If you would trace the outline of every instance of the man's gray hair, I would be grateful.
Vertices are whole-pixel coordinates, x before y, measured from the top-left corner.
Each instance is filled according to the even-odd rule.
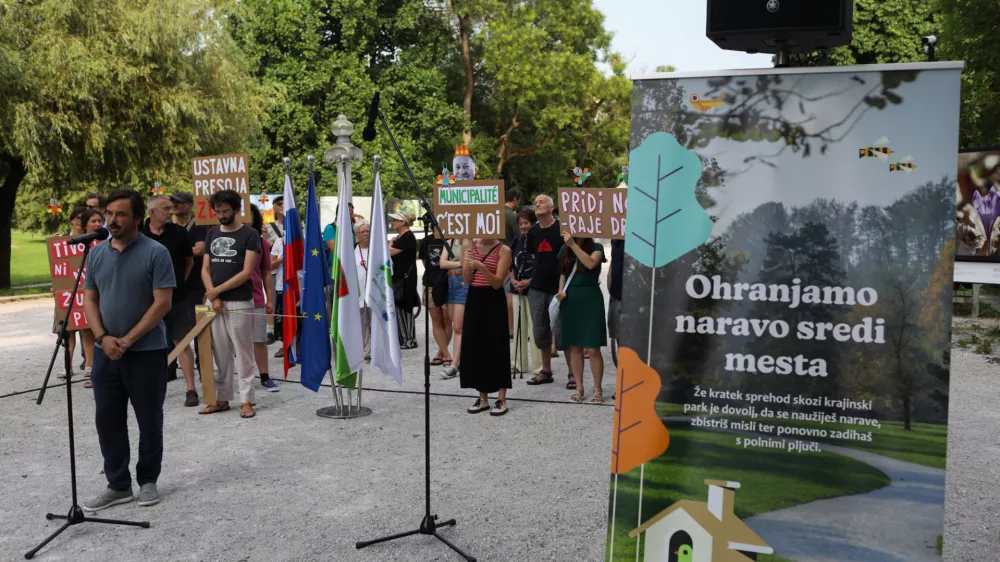
[[[538,198],[542,198],[547,204],[554,207],[555,206],[554,201],[550,196],[543,194],[538,196]]]
[[[147,209],[155,209],[159,210],[162,206],[164,202],[170,203],[170,199],[164,195],[155,195],[149,198],[147,205]]]

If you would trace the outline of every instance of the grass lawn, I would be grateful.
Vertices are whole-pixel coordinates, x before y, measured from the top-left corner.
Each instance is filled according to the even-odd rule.
[[[46,245],[44,236],[13,230],[12,235],[11,252],[11,287],[51,282]]]
[[[891,481],[884,473],[864,463],[833,453],[788,453],[783,450],[742,448],[736,445],[737,435],[692,429],[685,424],[667,424],[671,443],[665,454],[646,465],[643,485],[642,520],[646,521],[679,500],[685,499],[705,502],[707,498],[706,478],[739,482],[742,486],[736,493],[735,514],[743,519],[758,514],[803,504],[819,499],[869,492],[887,486]],[[615,534],[615,561],[634,561],[636,540],[628,537],[628,533],[637,526],[639,473],[637,469],[619,477],[618,483]],[[784,562],[782,557],[761,558],[770,562]]]

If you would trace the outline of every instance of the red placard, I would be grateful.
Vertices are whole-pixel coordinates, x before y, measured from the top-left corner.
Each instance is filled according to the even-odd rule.
[[[71,295],[80,267],[83,263],[84,244],[68,244],[69,237],[54,237],[46,240],[47,244],[53,295],[56,304],[54,326],[58,328],[58,323],[65,317],[65,310],[69,307]],[[69,326],[70,330],[88,329],[83,307],[84,297],[84,284],[86,273],[85,266],[71,312]],[[91,247],[100,242],[94,241]]]

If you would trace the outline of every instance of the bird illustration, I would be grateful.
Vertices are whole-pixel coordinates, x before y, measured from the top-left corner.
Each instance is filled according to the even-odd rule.
[[[263,193],[259,196],[258,201],[261,206],[262,206],[266,205],[269,201],[269,199],[266,194]]]
[[[578,186],[583,184],[586,179],[592,175],[589,171],[589,168],[581,168],[578,166],[571,171],[576,176],[574,180]]]
[[[702,99],[702,96],[696,93],[692,93],[689,97],[689,101],[693,107],[701,112],[703,112],[716,107],[723,107],[727,105],[724,101],[724,94],[720,94],[717,98],[711,99]]]
[[[888,165],[891,172],[900,171],[906,171],[909,175],[916,167],[912,155],[908,155],[899,162]]]
[[[887,137],[883,137],[871,145],[871,146],[859,149],[859,158],[876,157],[882,160],[886,160],[893,152],[892,149],[887,146],[890,142]]]
[[[693,562],[693,550],[691,546],[687,544],[680,546],[678,550],[674,553],[676,557],[677,562]]]
[[[56,214],[61,212],[62,205],[54,198],[50,198],[49,203],[46,208],[50,214]]]

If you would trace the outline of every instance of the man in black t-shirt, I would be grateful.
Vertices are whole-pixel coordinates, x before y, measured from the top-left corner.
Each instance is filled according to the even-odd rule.
[[[184,228],[171,222],[172,204],[166,196],[152,196],[148,203],[149,219],[141,231],[144,235],[166,247],[170,255],[177,287],[173,290],[171,308],[163,320],[166,328],[166,339],[176,346],[196,324],[194,306],[190,303],[186,290],[186,280],[190,275],[194,265],[192,246],[188,231]],[[177,363],[180,363],[187,387],[185,406],[192,407],[200,404],[194,381],[194,355],[190,347],[186,347],[175,362],[168,369],[168,381],[176,378]]]
[[[550,327],[549,305],[558,291],[560,272],[558,254],[564,243],[560,230],[560,222],[553,217],[554,203],[548,195],[539,195],[535,200],[535,213],[538,221],[526,234],[527,248],[534,258],[534,269],[529,287],[528,300],[533,326],[533,340],[541,353],[542,371],[527,382],[531,385],[544,384],[553,382],[551,367],[552,346],[554,335]],[[570,383],[566,388],[575,388],[575,382],[570,368]],[[569,366],[569,357],[567,352],[566,357]]]
[[[229,409],[229,401],[233,395],[234,353],[239,367],[239,384],[242,418],[254,417],[254,382],[258,374],[253,352],[252,316],[253,296],[251,277],[262,249],[260,235],[252,228],[236,221],[236,214],[243,204],[240,195],[232,190],[221,190],[212,194],[210,201],[221,225],[210,229],[206,239],[207,251],[203,262],[202,277],[206,290],[206,297],[218,315],[211,325],[215,359],[218,366],[215,376],[218,400],[216,404],[208,406],[199,413],[208,414]]]

